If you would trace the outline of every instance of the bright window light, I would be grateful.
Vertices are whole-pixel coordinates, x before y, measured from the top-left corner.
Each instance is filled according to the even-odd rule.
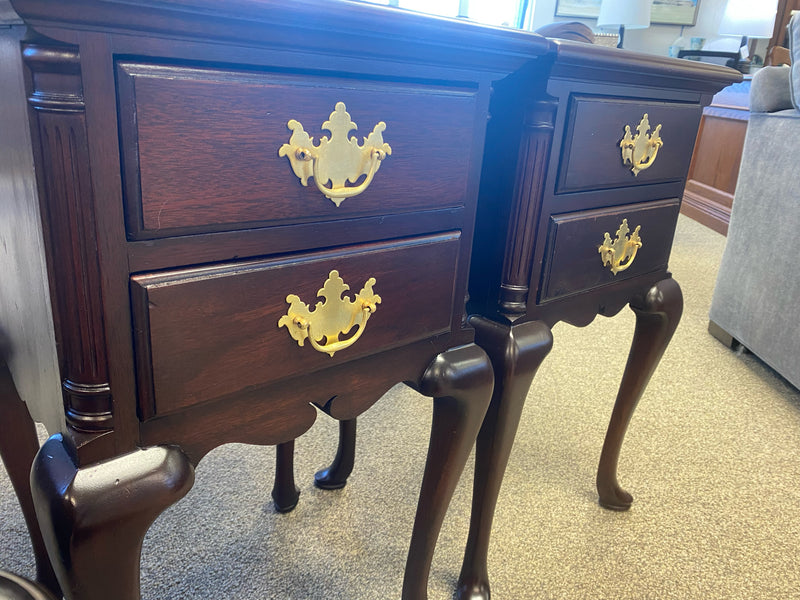
[[[493,25],[516,26],[520,4],[520,0],[470,0],[469,4],[468,13],[469,18],[482,23]]]
[[[465,16],[472,20],[482,23],[499,26],[515,26],[518,18],[518,12],[520,8],[521,0],[400,0],[396,2],[388,0],[363,0],[372,3],[386,5],[394,5],[404,9],[441,16],[454,17]]]
[[[459,8],[459,0],[400,0],[399,4],[401,8],[405,8],[409,10],[442,16],[458,16]]]

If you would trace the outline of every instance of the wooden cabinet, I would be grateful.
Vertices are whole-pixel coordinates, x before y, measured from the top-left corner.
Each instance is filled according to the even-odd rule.
[[[750,77],[746,75],[744,81],[733,84],[715,95],[711,105],[704,109],[691,162],[681,211],[688,216],[722,234],[727,232],[749,116],[749,103]]]

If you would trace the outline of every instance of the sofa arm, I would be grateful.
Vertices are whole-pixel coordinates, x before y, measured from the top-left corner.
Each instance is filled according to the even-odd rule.
[[[791,96],[790,70],[789,66],[768,66],[757,71],[752,80],[750,94],[750,112],[773,112],[793,108]]]
[[[790,87],[793,103],[796,109],[800,110],[800,12],[794,11],[788,26],[789,42],[792,63],[790,79]]]

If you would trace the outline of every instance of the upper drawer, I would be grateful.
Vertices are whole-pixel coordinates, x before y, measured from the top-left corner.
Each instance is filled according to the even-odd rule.
[[[456,277],[461,234],[454,232],[290,256],[133,276],[131,285],[137,346],[137,370],[143,417],[147,418],[293,376],[301,376],[357,358],[446,333],[453,327]],[[368,316],[363,313],[363,298],[375,308]],[[337,344],[337,339],[352,342],[348,347]]]
[[[690,104],[576,95],[571,98],[565,125],[556,193],[562,193],[664,182],[684,179],[688,171],[698,126],[702,113],[702,106]],[[631,165],[624,164],[620,144],[626,136],[626,125],[630,130],[630,138],[641,136],[640,144],[645,142],[657,130],[662,143],[649,167],[634,174]],[[647,160],[643,152],[634,152],[638,160]],[[644,114],[648,115],[649,129],[643,121]]]
[[[594,288],[662,269],[666,270],[680,205],[678,198],[665,200],[550,216],[547,248],[543,268],[543,283],[539,298],[540,302],[587,291]],[[614,273],[611,268],[613,260],[605,264],[599,248],[607,244],[612,248],[617,239],[621,240],[616,249],[620,267]],[[637,237],[641,244],[634,255],[623,255],[625,239]],[[624,219],[627,224],[628,232],[620,231]],[[610,239],[604,239],[607,232]]]
[[[338,219],[464,205],[476,118],[476,91],[470,89],[304,76],[258,71],[240,71],[119,62],[117,71],[126,209],[129,235],[134,239],[233,229],[245,226]],[[357,127],[337,137],[337,154],[348,156],[350,143],[362,145],[377,124],[384,121],[383,141],[391,147],[391,155],[382,160],[367,190],[343,201],[338,207],[318,190],[312,177],[304,188],[286,157],[279,156],[279,149],[290,140],[289,120],[297,121],[317,145],[324,136],[334,141],[331,131],[322,128],[340,101]],[[346,187],[361,184],[368,175],[356,173]],[[330,169],[320,162],[320,173]]]

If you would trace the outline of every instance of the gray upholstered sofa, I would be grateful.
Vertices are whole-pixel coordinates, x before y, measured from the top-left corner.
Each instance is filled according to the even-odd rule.
[[[739,342],[778,372],[796,387],[800,388],[800,98],[800,15],[795,15],[790,26],[793,67],[765,67],[754,75],[751,90],[751,112],[733,205],[726,245],[711,306],[709,331],[725,343]]]

